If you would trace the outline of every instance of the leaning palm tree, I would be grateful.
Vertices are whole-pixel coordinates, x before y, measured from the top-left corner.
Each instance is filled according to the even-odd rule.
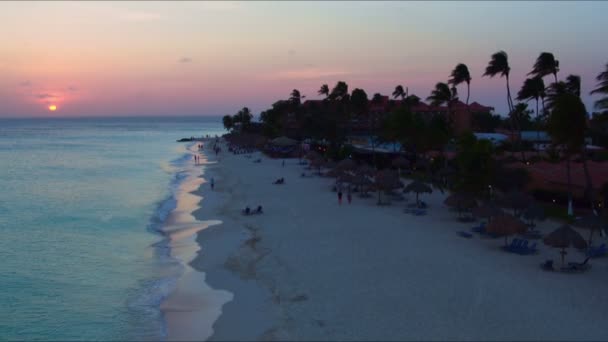
[[[459,63],[451,73],[451,77],[448,81],[448,85],[449,84],[455,87],[464,82],[466,82],[467,86],[467,96],[466,103],[468,107],[470,92],[470,87],[471,77],[468,68],[464,63]]]
[[[536,119],[537,125],[540,126],[539,107],[539,99],[544,98],[544,83],[542,78],[537,77],[526,79],[520,90],[516,99],[520,101],[535,99],[536,103]],[[538,126],[537,128],[537,140],[540,140],[540,131]],[[536,151],[540,154],[540,149]]]
[[[553,74],[556,83],[558,82],[557,77],[557,73],[559,70],[559,61],[555,59],[554,54],[547,52],[542,52],[536,60],[532,71],[527,75],[531,75],[542,78],[547,75]]]
[[[293,89],[290,95],[290,102],[291,102],[296,105],[299,105],[301,102],[301,95],[298,89]]]
[[[318,92],[319,95],[325,95],[326,100],[329,96],[330,91],[328,86],[327,84],[323,84],[320,88]]]
[[[570,74],[566,79],[566,89],[568,92],[580,97],[581,93],[581,77],[578,75],[574,75]]]
[[[402,85],[399,85],[395,87],[395,89],[392,94],[395,99],[399,97],[401,97],[403,101],[404,97],[405,99],[406,94]]]
[[[598,94],[605,95],[604,97],[596,101],[594,105],[596,109],[604,110],[608,110],[608,62],[605,66],[606,70],[597,75],[596,79],[598,83],[595,89],[590,92],[591,95]]]
[[[511,96],[509,84],[509,79],[510,67],[508,61],[508,57],[507,53],[503,51],[500,51],[493,54],[483,76],[490,76],[491,78],[499,74],[501,77],[505,76],[506,80],[508,107],[510,113],[513,109],[513,102]]]
[[[584,149],[585,145],[584,138],[586,130],[586,109],[580,98],[574,94],[566,92],[555,95],[552,108],[547,124],[548,132],[555,144],[563,147],[566,155],[566,169],[568,189],[568,214],[572,216],[572,193],[570,165],[570,161],[572,154],[581,152],[586,181],[585,195],[593,206],[591,196],[592,188],[591,179],[588,170]]]
[[[430,101],[430,104],[434,106],[439,106],[445,104],[447,108],[447,118],[450,122],[451,118],[451,109],[453,102],[458,99],[457,92],[455,87],[450,88],[448,84],[443,82],[439,82],[435,85],[435,89],[431,93],[429,97],[427,97],[427,101]]]

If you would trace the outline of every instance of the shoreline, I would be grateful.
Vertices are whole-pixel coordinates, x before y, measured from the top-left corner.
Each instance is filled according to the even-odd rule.
[[[180,182],[175,194],[176,206],[168,215],[160,230],[166,235],[169,251],[169,256],[178,263],[182,269],[175,282],[175,287],[160,304],[160,308],[166,327],[166,337],[170,340],[206,340],[213,332],[213,323],[221,314],[223,305],[233,299],[232,293],[222,290],[216,290],[207,285],[205,272],[193,269],[190,264],[202,247],[196,240],[197,233],[212,226],[222,224],[220,220],[200,219],[194,216],[193,212],[201,207],[203,198],[198,190],[207,182],[203,177],[206,167],[211,164],[206,158],[205,154],[195,148],[195,143],[186,147],[190,159],[187,163],[186,169],[187,175],[184,180]],[[202,156],[200,165],[194,165],[191,160],[195,152]]]
[[[208,195],[215,197],[193,213],[198,218],[219,217],[223,223],[198,231],[196,239],[202,248],[191,262],[192,268],[205,272],[207,285],[234,293],[234,299],[224,305],[209,340],[357,340],[365,339],[406,340],[608,339],[608,331],[598,328],[606,311],[599,303],[608,299],[602,285],[608,278],[603,270],[606,260],[593,260],[594,268],[584,275],[549,273],[540,270],[539,264],[547,258],[558,259],[558,251],[541,244],[539,256],[519,256],[501,251],[503,239],[464,239],[455,233],[473,226],[457,222],[455,215],[442,204],[447,195],[436,192],[422,197],[430,206],[428,216],[418,217],[402,213],[406,202],[394,202],[389,206],[376,206],[374,197],[366,199],[355,196],[352,204],[338,205],[335,193],[330,190],[333,179],[320,177],[300,178],[302,167],[292,158],[282,168],[280,159],[271,159],[256,151],[253,158],[229,153],[223,144],[219,162],[204,172],[216,178],[216,189]],[[246,205],[253,206],[264,205],[264,215],[242,216],[239,211]],[[546,220],[537,228],[546,232],[555,228],[557,224]],[[581,261],[583,254],[570,251],[570,261]],[[286,185],[273,185],[272,180],[285,176]],[[257,157],[263,158],[261,164],[251,163]],[[196,193],[208,193],[202,186]]]

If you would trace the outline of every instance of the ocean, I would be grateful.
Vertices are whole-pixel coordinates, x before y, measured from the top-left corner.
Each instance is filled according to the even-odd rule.
[[[163,237],[157,230],[177,203],[173,195],[183,177],[184,165],[192,162],[186,143],[175,143],[178,138],[205,135],[220,135],[224,133],[220,117],[189,117],[185,118],[104,118],[70,119],[0,119],[0,340],[162,340],[166,333],[159,307],[161,301],[171,289],[180,271],[179,263],[171,259]]]

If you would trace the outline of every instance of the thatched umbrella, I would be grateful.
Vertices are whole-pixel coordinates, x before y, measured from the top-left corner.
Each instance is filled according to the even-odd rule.
[[[524,218],[530,221],[530,226],[533,227],[534,225],[534,221],[537,220],[543,221],[546,218],[544,210],[542,206],[537,203],[532,203],[524,210],[523,215]]]
[[[356,163],[351,159],[345,159],[337,163],[335,168],[342,172],[354,170],[356,167]]]
[[[503,205],[513,210],[513,214],[517,217],[519,212],[527,208],[532,202],[532,198],[529,196],[519,191],[513,190],[515,191],[510,191],[501,198],[500,201]]]
[[[271,140],[271,142],[272,144],[278,146],[284,146],[282,147],[289,146],[293,146],[297,144],[298,143],[296,140],[283,136]]]
[[[472,195],[467,193],[461,192],[456,192],[451,194],[444,200],[444,204],[449,207],[455,208],[459,210],[464,209],[471,209],[477,205],[476,200]]]
[[[405,193],[413,192],[416,193],[416,203],[419,204],[419,194],[422,193],[432,193],[432,188],[428,185],[420,181],[416,180],[407,185],[404,190]]]
[[[403,187],[403,183],[399,179],[399,175],[395,172],[391,170],[381,170],[376,173],[374,180],[375,180],[374,184],[375,184],[378,191],[378,204],[382,203],[381,202],[381,191],[389,191],[398,188]]]
[[[562,267],[564,266],[565,262],[564,258],[567,253],[565,250],[567,248],[573,246],[580,249],[587,247],[587,243],[582,236],[568,225],[564,225],[547,235],[542,241],[547,245],[557,248],[561,248],[563,250],[560,252],[562,261]]]
[[[488,224],[486,228],[487,232],[496,234],[505,237],[505,246],[507,246],[508,242],[507,240],[508,236],[525,232],[527,229],[526,225],[520,220],[511,215],[503,214],[504,215],[495,216]]]
[[[359,174],[356,174],[352,179],[352,184],[353,184],[359,187],[361,191],[361,197],[366,197],[367,195],[368,197],[367,192],[369,188],[373,183],[372,182],[367,176]]]
[[[370,166],[366,164],[363,164],[359,166],[355,171],[356,174],[368,176],[373,176],[376,172],[376,170]]]
[[[504,212],[494,203],[490,202],[486,202],[481,205],[481,206],[473,208],[472,213],[475,216],[481,218],[487,218],[489,222],[493,217],[501,216],[504,216]]]
[[[607,226],[606,222],[599,216],[592,214],[594,213],[590,213],[585,215],[573,223],[574,226],[579,227],[590,229],[590,233],[588,243],[591,247],[593,234],[595,230],[605,229]]]
[[[405,168],[409,168],[411,165],[410,161],[407,159],[401,156],[397,157],[398,158],[393,159],[391,163],[392,165],[393,166],[398,168],[398,173],[401,174],[401,169]]]

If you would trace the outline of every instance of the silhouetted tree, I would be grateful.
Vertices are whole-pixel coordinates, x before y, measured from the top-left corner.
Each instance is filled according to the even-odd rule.
[[[455,87],[462,83],[467,83],[467,96],[466,103],[468,106],[470,94],[470,87],[471,77],[468,68],[465,64],[459,63],[452,72],[449,81],[448,79],[448,84],[449,84]]]
[[[509,82],[510,67],[508,61],[508,57],[507,53],[503,51],[499,51],[491,56],[491,59],[487,67],[483,76],[493,77],[500,74],[501,78],[503,75],[506,79],[508,107],[510,113],[513,109],[513,103],[510,91]]]
[[[598,100],[594,104],[595,108],[601,110],[608,111],[608,62],[605,67],[605,71],[604,71],[597,75],[596,80],[598,82],[595,89],[590,92],[591,95],[600,94],[605,96]]]
[[[553,74],[556,83],[558,82],[557,78],[557,74],[559,70],[559,61],[555,59],[554,54],[547,52],[542,52],[536,60],[532,70],[532,71],[527,74],[533,76],[542,78],[547,75]]]

